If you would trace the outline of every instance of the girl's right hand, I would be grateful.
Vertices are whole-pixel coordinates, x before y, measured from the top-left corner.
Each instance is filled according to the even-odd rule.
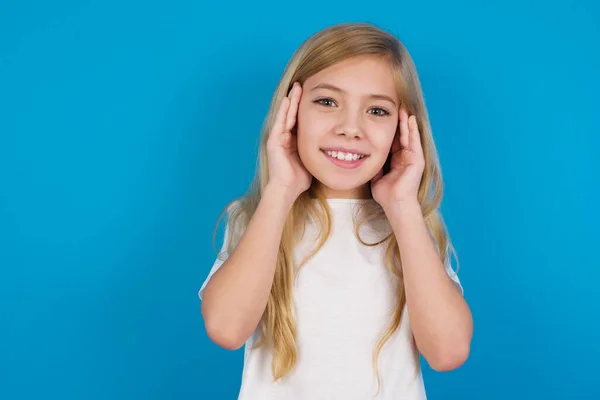
[[[267,153],[269,173],[269,180],[268,185],[274,187],[292,196],[294,200],[311,186],[312,176],[306,169],[302,163],[299,156],[297,146],[297,137],[291,132],[296,123],[298,108],[302,92],[302,88],[300,84],[295,82],[289,94],[282,101],[273,126],[267,141]]]

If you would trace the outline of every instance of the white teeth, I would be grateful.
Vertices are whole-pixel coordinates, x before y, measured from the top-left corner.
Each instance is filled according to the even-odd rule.
[[[361,155],[353,153],[349,153],[334,151],[327,151],[326,153],[330,156],[339,160],[346,161],[356,161],[356,160],[364,158],[364,155]]]

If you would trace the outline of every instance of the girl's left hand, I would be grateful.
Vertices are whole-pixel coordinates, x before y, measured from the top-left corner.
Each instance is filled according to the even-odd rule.
[[[389,173],[383,175],[383,169],[371,180],[372,197],[385,209],[395,202],[418,201],[417,195],[425,164],[418,126],[415,115],[409,116],[407,110],[402,106],[399,113],[399,135],[395,136],[391,149],[392,156]]]

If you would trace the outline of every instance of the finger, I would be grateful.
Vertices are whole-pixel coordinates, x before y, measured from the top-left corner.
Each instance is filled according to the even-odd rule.
[[[410,149],[418,154],[422,154],[422,150],[420,134],[416,118],[414,115],[410,117],[408,125],[409,129],[410,141]]]
[[[399,115],[400,121],[399,126],[400,124],[400,142],[402,149],[410,149],[409,144],[410,146],[409,136],[408,117],[408,113],[405,107],[402,105]]]
[[[286,149],[291,149],[292,147],[292,136],[290,132],[284,132],[281,137],[281,146]]]
[[[391,153],[395,153],[401,150],[402,148],[400,141],[400,131],[399,126],[398,128],[393,139],[392,145],[391,148]]]
[[[290,94],[290,106],[288,112],[287,111],[286,125],[285,127],[286,131],[291,131],[296,123],[297,113],[302,90],[300,84],[294,83],[292,90]]]
[[[290,101],[289,97],[284,97],[282,101],[279,109],[276,115],[271,134],[280,135],[285,131],[285,121],[288,109],[289,109]]]

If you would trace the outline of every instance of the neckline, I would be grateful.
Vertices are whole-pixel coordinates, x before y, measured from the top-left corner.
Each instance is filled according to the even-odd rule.
[[[329,203],[361,203],[374,202],[374,199],[370,198],[326,198],[325,201]],[[313,199],[313,201],[318,201],[315,199]]]

